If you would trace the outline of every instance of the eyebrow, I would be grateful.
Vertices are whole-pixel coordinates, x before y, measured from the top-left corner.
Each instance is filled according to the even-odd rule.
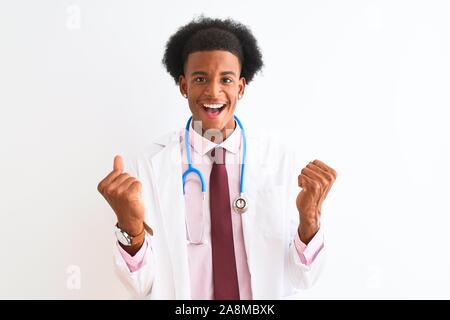
[[[191,76],[198,75],[207,75],[207,72],[201,71],[195,71],[191,73]],[[236,73],[232,71],[224,71],[219,74],[221,75],[232,75],[236,76]]]

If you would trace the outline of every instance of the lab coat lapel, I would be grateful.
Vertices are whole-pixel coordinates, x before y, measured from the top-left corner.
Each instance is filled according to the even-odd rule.
[[[156,197],[158,198],[160,214],[164,228],[166,232],[164,236],[168,243],[169,253],[171,260],[171,266],[166,266],[172,269],[176,299],[190,299],[190,284],[186,243],[185,212],[185,205],[182,191],[181,170],[181,156],[179,135],[175,133],[171,137],[169,143],[158,153],[152,158],[151,163],[155,180],[156,192]]]
[[[253,299],[258,299],[259,294],[257,284],[261,281],[267,281],[262,276],[260,261],[262,261],[259,251],[254,249],[258,246],[257,230],[255,230],[257,216],[255,208],[255,204],[257,200],[257,195],[256,191],[258,187],[258,173],[260,169],[257,157],[255,142],[257,142],[247,137],[247,155],[244,191],[249,201],[249,206],[248,211],[242,214],[242,226],[248,265],[251,276]]]

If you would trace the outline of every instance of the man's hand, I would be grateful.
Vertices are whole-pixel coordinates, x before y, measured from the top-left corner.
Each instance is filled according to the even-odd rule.
[[[300,225],[298,229],[300,240],[306,244],[311,240],[318,230],[320,226],[321,208],[322,204],[335,180],[337,176],[337,172],[333,169],[322,162],[318,160],[309,163],[306,167],[302,169],[301,173],[298,177],[298,184],[303,190],[297,195],[296,203],[300,216]]]
[[[132,236],[135,236],[141,233],[144,227],[144,217],[145,213],[144,204],[141,198],[141,192],[142,186],[140,181],[123,171],[124,167],[122,157],[119,155],[114,158],[113,171],[106,176],[98,185],[97,189],[107,201],[116,214],[119,227]]]

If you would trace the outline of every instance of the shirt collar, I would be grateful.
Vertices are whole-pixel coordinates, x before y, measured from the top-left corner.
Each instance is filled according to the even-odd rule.
[[[241,143],[241,130],[239,126],[235,120],[235,128],[231,135],[221,143],[217,144],[205,138],[194,130],[191,123],[189,130],[189,139],[190,144],[194,151],[203,156],[213,149],[217,147],[221,147],[234,154],[239,152],[240,147]]]

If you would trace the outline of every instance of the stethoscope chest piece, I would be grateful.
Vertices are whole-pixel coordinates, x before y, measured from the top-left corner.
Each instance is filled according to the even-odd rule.
[[[241,194],[238,198],[237,197],[233,203],[233,207],[236,212],[241,214],[247,211],[248,207],[248,199],[242,195]]]

